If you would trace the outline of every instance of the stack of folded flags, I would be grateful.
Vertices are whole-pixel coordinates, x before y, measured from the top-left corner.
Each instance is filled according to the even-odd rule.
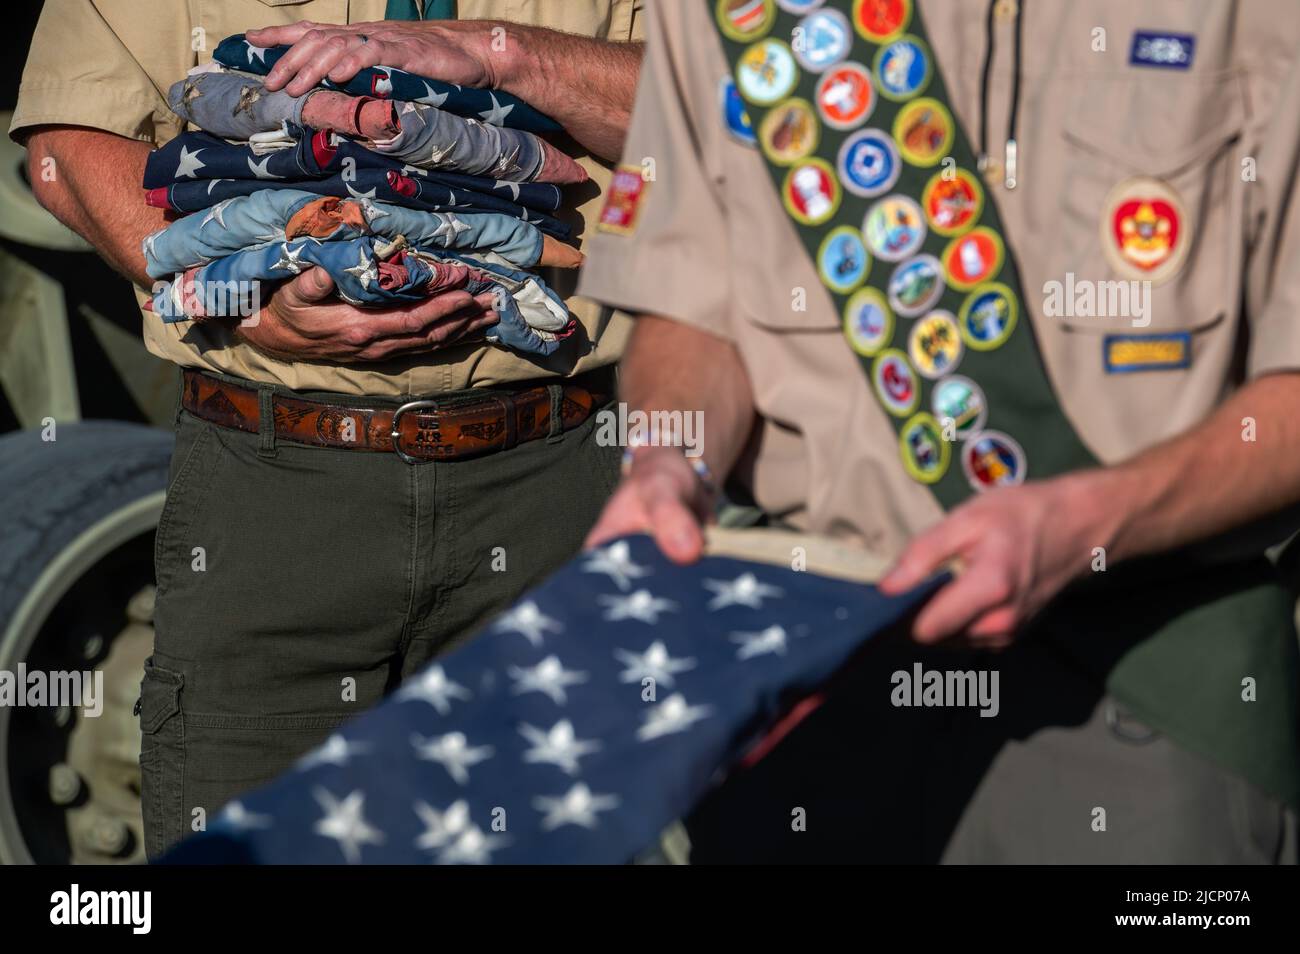
[[[582,255],[568,243],[572,230],[554,215],[561,203],[560,186],[587,180],[585,170],[543,138],[559,126],[510,94],[455,86],[387,67],[368,68],[341,86],[327,81],[301,97],[266,90],[262,78],[289,47],[260,48],[235,35],[218,45],[213,63],[196,68],[168,91],[171,110],[202,131],[183,133],[148,158],[144,181],[147,204],[184,215],[143,242],[148,272],[160,285],[151,307],[167,322],[204,318],[194,291],[209,288],[231,289],[291,278],[310,264],[327,270],[341,299],[357,306],[391,307],[453,290],[492,294],[499,319],[487,339],[525,354],[551,355],[577,327],[561,298],[530,270],[542,266],[577,267]]]

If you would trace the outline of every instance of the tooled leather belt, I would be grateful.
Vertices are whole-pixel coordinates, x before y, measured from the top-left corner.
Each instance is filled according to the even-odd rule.
[[[316,401],[270,392],[276,438],[298,443],[333,448],[394,452],[409,463],[437,460],[458,460],[489,454],[550,435],[552,403],[550,388],[542,385],[514,392],[486,392],[480,397],[414,401],[395,408],[377,408]],[[251,433],[259,433],[260,410],[259,391],[191,370],[185,370],[181,406],[195,416],[218,425]],[[576,427],[607,402],[608,396],[572,380],[562,383],[561,431]]]

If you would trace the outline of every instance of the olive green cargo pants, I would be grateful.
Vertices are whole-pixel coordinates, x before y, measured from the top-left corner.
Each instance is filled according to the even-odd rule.
[[[156,542],[157,599],[155,652],[147,664],[140,699],[143,815],[150,858],[202,825],[239,792],[264,783],[435,657],[576,552],[618,479],[619,448],[597,446],[594,416],[572,430],[478,459],[409,465],[393,454],[302,446],[220,427],[181,412],[168,494]]]

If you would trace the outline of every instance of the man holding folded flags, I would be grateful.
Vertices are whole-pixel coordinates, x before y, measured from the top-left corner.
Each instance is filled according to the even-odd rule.
[[[849,540],[893,565],[880,587],[899,593],[945,568],[956,574],[915,617],[908,639],[873,641],[852,676],[772,754],[722,787],[692,818],[693,859],[1035,862],[1294,862],[1299,775],[1294,601],[1263,551],[1293,529],[1280,515],[1300,501],[1300,215],[1292,199],[1300,179],[1300,25],[1285,2],[1047,4],[1024,0],[688,0],[649,6],[647,56],[622,162],[582,273],[583,293],[639,315],[623,364],[622,395],[632,409],[704,412],[704,469],[673,447],[640,446],[588,542],[646,529],[675,561],[698,559],[713,479],[730,478],[779,522]],[[944,674],[998,672],[997,714],[943,695]],[[936,692],[910,684],[937,671]],[[1101,305],[1132,292],[1119,315]]]
[[[489,133],[525,117],[551,131],[531,157],[533,171],[561,166],[553,145],[573,156],[585,172],[544,181],[565,183],[563,206],[547,216],[528,264],[543,265],[544,286],[512,271],[519,307],[550,308],[539,289],[556,292],[574,321],[554,350],[520,351],[491,343],[501,301],[485,288],[504,268],[473,281],[474,268],[393,258],[372,274],[366,249],[396,247],[371,228],[385,210],[344,181],[340,196],[322,187],[279,212],[259,192],[242,199],[237,180],[209,178],[206,189],[230,192],[254,241],[260,216],[279,214],[272,235],[347,237],[361,247],[360,286],[436,291],[417,300],[357,308],[327,272],[329,241],[311,256],[285,242],[285,260],[251,263],[245,274],[260,274],[262,263],[287,280],[267,284],[253,320],[143,312],[148,348],[186,369],[171,482],[157,537],[156,643],[140,696],[146,849],[152,858],[237,794],[270,778],[576,551],[616,481],[618,449],[596,446],[594,413],[613,395],[612,368],[626,338],[626,317],[573,296],[575,253],[553,237],[561,231],[581,243],[622,142],[640,61],[641,12],[637,0],[505,3],[494,0],[233,0],[195,5],[114,0],[46,0],[10,133],[28,146],[36,197],[137,285],[142,305],[150,298],[143,241],[163,229],[166,188],[141,189],[148,156],[186,130],[166,96],[226,38],[244,33],[249,71],[277,47],[289,47],[260,88],[200,78],[173,91],[186,117],[216,116],[203,91],[235,103],[230,135],[278,105],[300,118],[314,115],[296,99],[330,80],[334,91],[367,67],[390,67],[389,80],[427,80],[419,100],[428,106],[475,94],[488,105],[469,124],[426,109],[422,136],[438,135],[437,118],[478,150],[463,161],[482,160],[482,144],[513,139]],[[391,91],[378,79],[361,99],[325,92],[308,101],[320,124],[370,138],[390,135],[404,113],[372,108]],[[168,252],[222,245],[212,228],[151,244],[155,273]],[[201,163],[230,146],[217,142],[208,157],[186,149],[167,171],[192,194]],[[423,171],[402,170],[386,179],[399,196],[424,187]],[[516,200],[532,186],[499,174],[491,196]],[[248,165],[261,180],[273,156],[251,141]],[[443,210],[435,223],[450,245],[464,224]],[[300,144],[332,157],[329,138]],[[499,166],[509,170],[523,155],[514,147]],[[193,215],[220,218],[226,201]]]

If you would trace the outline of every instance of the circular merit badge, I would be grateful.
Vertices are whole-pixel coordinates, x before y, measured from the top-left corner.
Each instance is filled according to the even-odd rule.
[[[743,101],[733,79],[728,75],[721,80],[719,91],[720,107],[724,123],[729,133],[743,145],[756,145],[757,138]]]
[[[781,41],[769,38],[756,43],[745,50],[736,66],[736,83],[743,97],[755,105],[769,106],[786,97],[798,82],[799,71],[789,46]]]
[[[825,161],[815,158],[809,158],[800,161],[790,169],[784,182],[782,192],[785,207],[792,217],[801,224],[812,226],[819,225],[830,219],[838,209],[841,197],[840,187],[832,169]]]
[[[875,257],[884,261],[897,262],[912,255],[923,243],[926,231],[923,215],[918,204],[909,197],[895,194],[881,199],[870,207],[864,219],[862,230],[869,249]]]
[[[890,279],[888,290],[888,299],[895,312],[906,317],[915,317],[929,311],[942,295],[944,284],[939,261],[931,255],[920,255],[901,264],[894,271]]]
[[[803,18],[795,28],[792,37],[792,46],[796,57],[802,66],[812,72],[819,73],[847,56],[852,46],[853,33],[846,16],[837,9],[816,11]]]
[[[948,311],[936,310],[929,313],[914,324],[909,335],[908,352],[913,365],[921,375],[929,379],[936,379],[954,370],[959,363],[964,349],[955,318]]]
[[[912,164],[923,167],[933,166],[946,155],[951,147],[954,136],[954,121],[945,106],[931,98],[921,98],[910,101],[899,110],[893,123],[893,135],[904,158]]]
[[[999,431],[988,430],[977,433],[963,443],[961,451],[962,467],[969,483],[976,491],[986,491],[997,487],[1018,485],[1025,480],[1027,467],[1024,451],[1014,439]]]
[[[965,169],[956,169],[951,175],[945,170],[935,174],[924,189],[921,203],[931,228],[939,235],[950,237],[961,233],[974,224],[982,213],[983,191],[975,176]]]
[[[843,130],[855,128],[865,122],[875,104],[875,93],[867,67],[853,62],[838,65],[827,71],[817,83],[815,94],[818,109],[824,121],[833,128]]]
[[[825,0],[776,0],[778,6],[787,11],[796,15],[800,15],[805,14],[820,7],[824,4]]]
[[[771,109],[760,123],[758,137],[764,152],[777,165],[789,165],[811,154],[818,144],[820,127],[811,105],[805,99],[790,99]]]
[[[951,448],[949,442],[944,439],[940,423],[930,414],[921,412],[908,419],[899,432],[900,449],[905,469],[914,479],[927,484],[937,482],[946,472],[950,462]]]
[[[717,20],[723,33],[729,38],[741,42],[754,40],[764,35],[770,28],[775,18],[775,9],[774,0],[717,0],[716,7]]]
[[[965,439],[982,428],[987,418],[987,403],[982,389],[970,378],[960,375],[952,375],[942,379],[934,386],[931,396],[931,411],[945,429],[951,420],[956,438]]]
[[[1003,242],[997,233],[986,227],[981,226],[951,240],[941,255],[948,283],[959,290],[965,291],[996,277],[1003,264],[1005,253]]]
[[[852,348],[861,356],[872,357],[888,344],[892,337],[894,322],[892,313],[883,295],[875,288],[863,288],[854,293],[845,304],[843,318],[845,335]]]
[[[909,365],[905,355],[896,349],[885,349],[875,359],[872,369],[873,386],[881,402],[889,413],[899,417],[906,417],[914,411],[919,400],[920,387],[915,373]]]
[[[900,36],[910,20],[911,12],[911,0],[854,0],[853,9],[853,17],[854,25],[863,38],[875,43],[885,43]]]
[[[897,182],[901,169],[901,161],[891,138],[879,129],[865,129],[846,138],[839,150],[837,167],[841,182],[846,189],[857,195],[870,198],[884,194]]]
[[[870,266],[870,260],[859,231],[846,225],[831,230],[821,244],[817,259],[818,272],[823,282],[833,291],[843,294],[850,292],[864,281]]]
[[[1181,198],[1169,185],[1143,176],[1124,181],[1113,189],[1103,204],[1101,239],[1107,260],[1118,274],[1126,278],[1160,283],[1173,276],[1182,265],[1190,244],[1189,224]]]
[[[967,346],[978,351],[989,351],[1001,346],[1011,335],[1016,325],[1018,308],[1015,297],[1008,287],[999,283],[990,283],[977,287],[964,301],[959,312],[958,321],[962,336]]]
[[[932,72],[930,52],[918,37],[906,36],[878,49],[874,62],[874,71],[881,92],[886,98],[897,101],[909,99],[922,91],[929,83]]]

